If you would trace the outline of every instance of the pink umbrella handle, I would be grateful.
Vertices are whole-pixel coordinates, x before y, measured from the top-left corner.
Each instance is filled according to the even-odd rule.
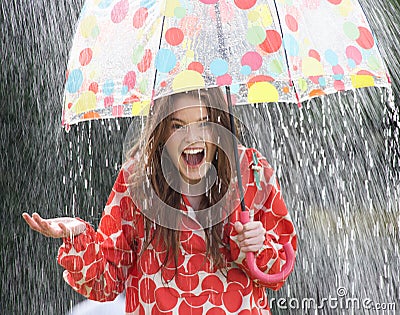
[[[289,242],[283,245],[286,256],[286,261],[282,268],[281,272],[274,274],[267,274],[263,272],[258,268],[256,264],[255,253],[253,252],[246,252],[246,258],[247,264],[250,271],[251,276],[259,280],[260,283],[265,284],[277,283],[285,280],[289,275],[293,269],[295,260],[295,254],[292,246]],[[244,224],[250,221],[249,215],[249,211],[242,211],[240,215],[241,222]]]

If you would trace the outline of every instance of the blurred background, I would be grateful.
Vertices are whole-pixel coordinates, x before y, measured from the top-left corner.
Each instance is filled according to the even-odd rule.
[[[271,303],[275,314],[296,314],[307,313],[300,303],[305,299],[319,301],[330,296],[369,299],[375,303],[396,303],[396,309],[400,310],[400,177],[399,121],[400,55],[400,4],[396,1],[364,0],[362,6],[379,43],[393,83],[394,103],[388,102],[388,91],[374,88],[348,92],[311,101],[298,110],[297,105],[267,104],[255,109],[266,120],[264,125],[255,125],[252,131],[243,130],[243,141],[260,149],[277,171],[285,199],[298,232],[299,250],[295,270],[284,287],[278,292],[268,292],[270,299],[285,299],[287,306]],[[83,0],[43,1],[2,0],[0,4],[1,45],[0,102],[0,212],[1,235],[0,244],[1,295],[0,314],[65,314],[83,298],[74,292],[62,279],[62,268],[55,262],[60,240],[48,239],[31,231],[21,217],[22,212],[39,212],[43,217],[78,216],[97,226],[104,205],[123,160],[122,152],[126,133],[132,120],[124,119],[83,123],[66,133],[61,126],[62,97],[65,79],[65,71],[75,26]],[[338,307],[334,308],[324,305],[313,314],[366,314],[366,309]],[[251,125],[251,112],[237,107],[246,127]],[[267,130],[268,138],[256,135],[260,129]],[[297,302],[301,308],[291,309]]]

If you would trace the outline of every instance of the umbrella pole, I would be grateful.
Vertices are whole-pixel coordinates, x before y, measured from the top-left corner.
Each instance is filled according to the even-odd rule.
[[[240,162],[238,152],[238,146],[237,137],[233,112],[232,102],[231,100],[230,87],[225,85],[228,106],[230,122],[230,126],[233,144],[234,158],[235,160],[237,177],[239,189],[240,200],[241,210],[243,211],[247,211],[244,200],[244,193],[243,189],[241,172],[240,167]]]

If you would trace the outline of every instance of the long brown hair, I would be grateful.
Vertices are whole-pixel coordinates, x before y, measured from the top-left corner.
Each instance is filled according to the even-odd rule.
[[[151,244],[155,247],[161,247],[168,250],[170,254],[165,256],[164,266],[173,262],[176,268],[180,241],[179,237],[180,231],[168,227],[168,223],[179,222],[180,211],[165,211],[165,205],[176,209],[180,208],[182,197],[181,193],[170,186],[161,170],[162,151],[167,140],[167,131],[170,125],[175,101],[182,94],[176,94],[156,100],[147,119],[145,130],[141,138],[128,154],[128,158],[136,160],[134,171],[128,179],[128,183],[134,196],[134,200],[138,201],[145,209],[141,209],[145,214],[145,241],[142,247],[142,253]],[[204,194],[199,209],[205,209],[218,203],[228,191],[231,182],[232,168],[230,162],[229,153],[226,148],[232,148],[231,138],[218,134],[221,145],[216,145],[216,152],[212,163],[217,173],[217,179],[208,190],[207,196]],[[188,91],[184,93],[200,100],[207,108],[209,121],[230,130],[230,124],[226,101],[220,88],[212,88],[205,90]],[[205,222],[199,222],[205,226],[210,226],[204,230],[206,238],[206,255],[211,258],[213,266],[219,268],[224,268],[226,264],[224,257],[220,251],[220,247],[226,247],[228,243],[223,241],[223,218],[219,218],[214,225],[209,225]],[[149,198],[149,194],[139,194],[148,187],[163,202],[155,207],[143,202],[143,198]],[[226,209],[229,214],[232,209]],[[211,212],[210,216],[217,215]]]

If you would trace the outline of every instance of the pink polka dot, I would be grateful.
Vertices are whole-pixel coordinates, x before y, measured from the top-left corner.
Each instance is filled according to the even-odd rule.
[[[287,27],[288,25],[289,30],[293,32],[297,32],[298,28],[298,23],[297,21],[292,15],[288,14],[285,16],[285,20]]]
[[[220,0],[201,0],[199,1],[205,4],[214,4],[218,2]]]
[[[258,70],[261,66],[263,61],[261,56],[259,53],[255,52],[248,52],[244,54],[241,60],[241,66],[246,65],[250,66],[251,70],[254,71]]]
[[[344,74],[344,71],[342,67],[339,64],[332,67],[332,69],[334,74]]]
[[[133,26],[138,29],[142,27],[144,24],[146,20],[148,15],[148,11],[147,8],[141,7],[143,8],[139,8],[135,13],[133,19]]]
[[[112,106],[114,102],[114,98],[112,96],[108,96],[104,98],[104,107],[110,107]]]
[[[227,74],[223,74],[225,75],[219,76],[217,77],[216,80],[218,86],[231,85],[232,83],[232,79],[231,75]]]
[[[328,2],[332,3],[330,4],[338,5],[343,1],[341,0],[328,0]]]
[[[128,12],[129,8],[129,1],[127,0],[122,0],[115,4],[115,5],[112,10],[111,14],[111,18],[112,22],[117,23],[118,23],[122,22],[125,18]]]
[[[361,63],[362,59],[362,55],[358,48],[354,46],[348,46],[346,49],[346,55],[349,59],[353,59],[358,66]]]
[[[128,87],[128,90],[130,90],[134,88],[136,83],[136,73],[134,71],[130,71],[125,75],[124,79],[123,84]]]
[[[360,34],[359,38],[356,41],[362,48],[367,49],[371,49],[374,45],[374,40],[372,34],[367,28],[363,27],[358,27]]]
[[[91,62],[93,52],[92,51],[90,48],[87,48],[82,50],[79,57],[79,61],[82,66],[85,66]]]

